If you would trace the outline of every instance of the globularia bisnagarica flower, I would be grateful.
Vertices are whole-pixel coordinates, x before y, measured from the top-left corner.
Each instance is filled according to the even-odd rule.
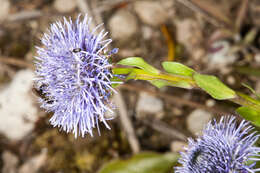
[[[108,58],[112,53],[116,53],[114,48],[112,52],[107,52],[107,46],[111,41],[111,39],[105,39],[106,33],[102,31],[96,34],[97,30],[100,25],[91,31],[90,26],[91,19],[86,16],[82,18],[79,16],[75,22],[70,19],[63,18],[65,20],[51,24],[50,29],[43,36],[41,40],[43,47],[37,47],[36,68],[36,88],[41,91],[44,97],[40,99],[43,108],[50,112],[54,113],[50,121],[53,126],[57,126],[67,132],[73,132],[76,137],[80,136],[84,137],[85,134],[93,135],[93,128],[98,127],[99,121],[103,122],[108,129],[109,127],[104,116],[105,112],[111,111],[111,105],[109,101],[109,97],[112,89],[111,84],[112,73],[111,72],[111,65]]]
[[[260,171],[260,168],[255,168],[256,161],[260,160],[259,157],[260,148],[253,145],[258,140],[259,136],[255,134],[257,132],[252,132],[253,128],[249,123],[243,120],[240,124],[237,124],[234,117],[226,116],[228,117],[222,117],[219,123],[214,120],[207,125],[203,132],[202,136],[195,140],[189,138],[189,144],[185,152],[181,153],[181,157],[179,162],[182,166],[176,168],[176,173],[255,173]]]

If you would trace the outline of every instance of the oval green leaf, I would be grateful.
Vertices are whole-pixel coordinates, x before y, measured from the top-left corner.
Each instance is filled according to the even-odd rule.
[[[142,58],[138,57],[128,57],[130,58],[126,58],[118,62],[117,64],[122,65],[132,66],[140,68],[147,72],[155,74],[159,74],[159,70],[158,70],[144,61]]]
[[[240,114],[243,118],[251,122],[255,125],[260,127],[260,112],[259,112],[254,109],[247,107],[238,107],[240,108],[236,109],[236,112]]]
[[[180,63],[176,62],[172,62],[166,61],[167,62],[163,62],[162,65],[165,71],[169,73],[174,74],[186,76],[190,76],[191,77],[195,71],[192,69]]]
[[[173,167],[176,163],[179,156],[178,154],[172,153],[163,154],[151,153],[140,153],[142,154],[138,154],[127,160],[120,160],[112,161],[112,162],[105,165],[98,173],[165,173],[172,172]]]
[[[134,69],[132,68],[113,68],[112,71],[114,75],[124,75],[129,73]]]
[[[236,97],[236,92],[229,88],[224,84],[216,77],[211,75],[204,75],[197,73],[196,72],[193,76],[194,79],[197,85],[209,94],[214,98],[220,100],[222,100],[234,98]]]

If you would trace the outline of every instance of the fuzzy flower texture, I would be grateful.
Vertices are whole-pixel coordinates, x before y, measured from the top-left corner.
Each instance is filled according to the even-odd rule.
[[[236,122],[234,117],[226,116],[228,117],[222,117],[218,124],[215,119],[207,125],[203,132],[203,135],[196,140],[189,139],[189,145],[185,152],[181,153],[181,157],[178,163],[182,164],[182,167],[176,167],[176,173],[256,173],[260,171],[260,168],[255,168],[256,162],[260,160],[260,148],[253,145],[259,139],[259,135],[254,134],[257,132],[252,132],[253,127],[249,125],[249,123],[243,120],[238,126]]]
[[[107,33],[103,31],[96,34],[101,25],[92,30],[90,28],[91,19],[86,16],[82,17],[80,15],[74,23],[71,19],[64,18],[64,21],[51,24],[50,29],[44,35],[41,40],[43,47],[37,47],[36,68],[36,89],[41,92],[42,99],[40,98],[41,107],[48,111],[54,113],[50,121],[53,126],[57,126],[67,132],[73,132],[75,137],[80,136],[84,137],[87,133],[93,136],[93,128],[97,127],[99,132],[99,122],[103,122],[108,129],[109,127],[104,116],[107,111],[112,112],[112,106],[109,100],[111,94],[113,82],[110,80],[113,76],[111,70],[111,65],[108,58],[113,54],[117,52],[117,48],[109,52],[106,47],[113,40],[109,39],[104,39]]]

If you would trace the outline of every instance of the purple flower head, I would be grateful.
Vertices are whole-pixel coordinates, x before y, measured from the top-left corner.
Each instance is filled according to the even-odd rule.
[[[181,158],[179,159],[179,163],[182,164],[182,167],[176,167],[176,173],[255,173],[260,171],[260,169],[254,168],[256,161],[260,160],[259,157],[260,148],[253,145],[259,139],[259,135],[254,134],[257,132],[252,132],[253,127],[249,125],[249,123],[243,120],[238,126],[236,122],[234,117],[226,116],[228,117],[222,117],[219,123],[214,120],[208,124],[204,130],[202,136],[195,140],[189,139],[189,143],[188,147],[185,152],[181,153]]]
[[[50,112],[54,113],[50,121],[53,126],[57,126],[67,132],[73,132],[75,137],[80,136],[84,137],[85,133],[93,136],[93,128],[97,127],[99,132],[99,121],[103,122],[108,129],[109,127],[104,116],[107,111],[112,112],[109,100],[112,89],[112,80],[111,65],[108,57],[112,54],[116,53],[116,48],[109,52],[106,48],[108,44],[113,40],[104,38],[107,34],[103,30],[99,33],[95,34],[100,25],[90,31],[90,24],[91,20],[86,15],[83,19],[79,16],[75,22],[69,19],[64,18],[63,23],[61,21],[51,24],[49,31],[45,34],[41,40],[43,47],[41,48],[37,47],[36,68],[36,88],[41,91],[45,98],[40,98],[41,107]]]

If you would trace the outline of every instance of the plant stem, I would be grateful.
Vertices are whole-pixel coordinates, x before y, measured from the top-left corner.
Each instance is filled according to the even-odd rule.
[[[249,107],[255,109],[255,110],[260,112],[260,101],[257,100],[245,94],[238,92],[236,92],[236,93],[238,97],[234,98],[235,99],[231,99],[229,100],[242,106],[244,106]]]

